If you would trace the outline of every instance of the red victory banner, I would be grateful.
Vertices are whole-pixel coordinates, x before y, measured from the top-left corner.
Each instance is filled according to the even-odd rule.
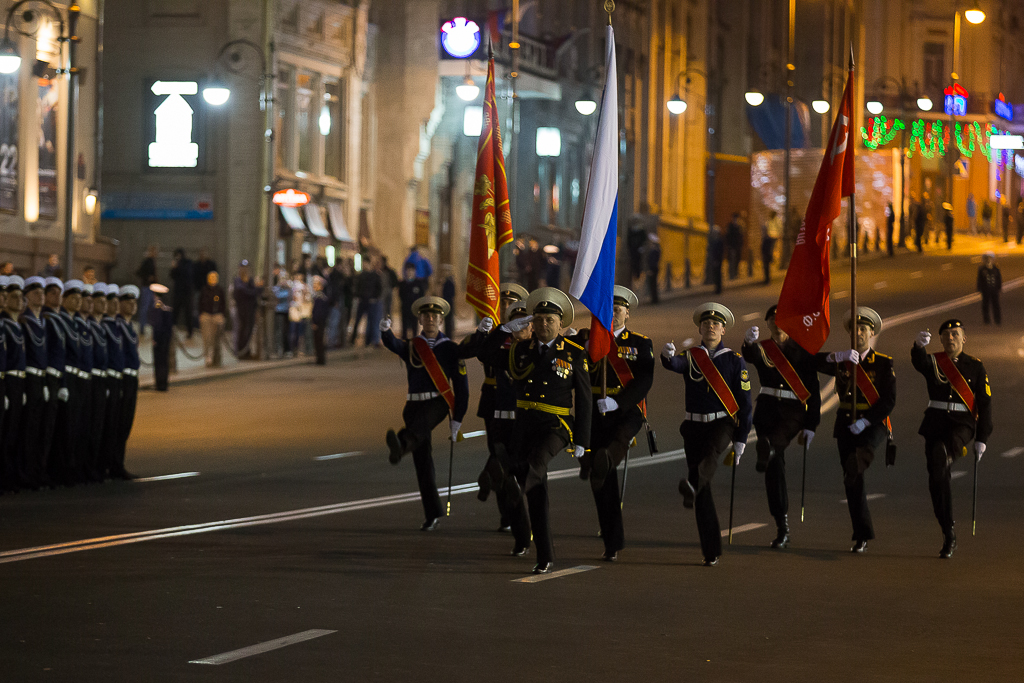
[[[507,181],[502,148],[494,82],[494,58],[489,61],[483,105],[483,123],[479,140],[472,214],[466,300],[480,316],[499,321],[499,249],[511,242],[513,237]]]
[[[840,214],[842,197],[852,196],[854,192],[854,160],[852,131],[854,71],[851,64],[849,76],[801,228],[798,234],[788,270],[782,288],[776,314],[777,325],[786,332],[802,347],[810,353],[817,353],[830,334],[830,270],[829,251],[832,223]]]

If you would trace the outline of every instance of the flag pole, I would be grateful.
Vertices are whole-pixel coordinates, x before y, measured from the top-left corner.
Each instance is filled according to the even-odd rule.
[[[855,205],[855,192],[851,192],[849,204],[849,222],[848,233],[850,237],[851,272],[851,298],[852,316],[850,329],[851,337],[851,349],[857,349],[857,268],[858,256],[857,252],[858,238],[858,230]],[[857,368],[853,367],[850,380],[851,412],[851,424],[857,422]],[[853,46],[851,41],[850,51],[849,70],[851,74],[854,68],[854,59]],[[852,153],[852,139],[851,148],[847,153]],[[852,110],[850,116],[855,115]]]

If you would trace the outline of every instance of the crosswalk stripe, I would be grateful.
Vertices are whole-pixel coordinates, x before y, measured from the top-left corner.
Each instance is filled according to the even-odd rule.
[[[512,582],[527,583],[536,583],[556,578],[558,578],[597,569],[600,567],[588,565],[582,565],[545,574],[539,574],[512,580]]]

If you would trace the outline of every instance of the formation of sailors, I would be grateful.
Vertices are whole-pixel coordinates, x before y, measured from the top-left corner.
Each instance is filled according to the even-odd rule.
[[[77,280],[0,275],[0,393],[3,397],[0,416],[0,488],[3,492],[71,485],[108,479],[133,479],[125,467],[125,447],[133,424],[138,387],[138,337],[130,322],[137,310],[138,286],[97,283],[89,285]]]
[[[485,376],[477,415],[485,420],[489,457],[478,480],[481,501],[496,493],[501,529],[513,532],[515,557],[536,549],[535,573],[551,572],[555,559],[548,512],[547,466],[558,453],[567,452],[580,461],[580,476],[591,483],[607,561],[615,561],[625,545],[617,469],[646,422],[646,397],[653,383],[655,360],[652,340],[625,327],[638,298],[629,288],[615,287],[613,321],[615,343],[603,364],[588,361],[589,330],[573,331],[574,306],[563,292],[546,286],[528,294],[521,286],[502,286],[499,325],[484,317],[476,332],[457,344],[439,330],[449,305],[438,297],[423,297],[412,305],[423,331],[408,342],[394,337],[388,320],[381,322],[382,342],[405,361],[409,385],[401,431],[388,430],[386,440],[392,465],[412,452],[425,514],[422,530],[435,530],[444,511],[437,489],[430,432],[448,417],[452,441],[457,441],[470,398],[465,359],[481,360]],[[749,328],[739,354],[724,345],[724,337],[735,318],[726,306],[707,302],[692,313],[700,342],[679,350],[672,341],[661,349],[662,366],[683,377],[685,402],[681,427],[688,471],[678,484],[684,507],[694,509],[705,566],[716,566],[722,553],[722,535],[710,484],[720,461],[738,466],[752,427],[756,430],[756,471],[764,473],[768,510],[778,527],[773,549],[790,545],[785,451],[794,442],[807,449],[816,434],[821,412],[820,374],[835,377],[839,405],[833,433],[842,468],[852,527],[852,552],[863,553],[874,536],[863,476],[877,454],[884,453],[889,465],[895,461],[890,416],[896,402],[893,358],[873,350],[873,339],[883,330],[880,315],[863,306],[845,324],[856,329],[855,349],[809,354],[776,325],[774,305],[764,316],[770,335],[762,340],[759,327]],[[963,322],[952,318],[939,327],[943,350],[929,355],[930,332],[921,332],[910,353],[914,368],[926,378],[929,400],[919,432],[924,437],[929,487],[944,541],[939,556],[948,559],[957,547],[950,489],[951,465],[970,451],[980,460],[992,430],[990,386],[982,361],[965,353]],[[748,363],[756,369],[760,383],[756,404],[752,399]]]

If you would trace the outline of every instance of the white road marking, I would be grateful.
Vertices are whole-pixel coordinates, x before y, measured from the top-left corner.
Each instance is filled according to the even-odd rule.
[[[750,321],[757,320],[761,318],[761,312],[754,312],[744,315],[742,318],[743,321]]]
[[[735,534],[757,529],[768,525],[764,523],[749,523],[732,528],[732,533]],[[726,529],[721,532],[721,536],[726,539],[729,535],[729,530]]]
[[[136,483],[145,483],[149,482],[169,480],[199,476],[200,472],[185,472],[173,474],[149,477],[139,478],[132,480]]]
[[[833,294],[831,298],[838,299],[843,299],[849,297],[849,291],[838,291]]]
[[[910,273],[910,278],[913,279],[918,279],[923,277],[925,272],[921,271],[915,271]]]
[[[952,263],[945,263],[941,265],[941,270],[946,271],[950,270],[954,267]]]
[[[324,461],[349,457],[361,455],[365,452],[362,451],[354,451],[350,452],[320,456],[312,458],[316,461]]]
[[[310,640],[337,632],[336,630],[312,629],[288,636],[221,654],[201,659],[188,661],[192,664],[220,665],[255,655],[260,654],[291,645]]]
[[[545,574],[532,575],[527,577],[512,580],[512,582],[527,583],[536,583],[556,578],[559,578],[592,570],[598,569],[599,566],[583,565],[578,566]]]
[[[967,473],[962,471],[951,472],[951,479],[956,479],[960,478],[965,477]]]
[[[477,431],[474,431],[462,434],[465,439],[478,437],[486,435],[486,430],[481,430]]]
[[[887,287],[887,281],[879,281],[874,284],[874,289],[877,290],[883,289]]]
[[[961,307],[980,302],[981,294],[976,292],[971,294],[931,306],[896,315],[889,318],[883,319],[883,329],[928,317],[937,313]],[[1004,283],[1003,288],[1004,292],[1024,286],[1024,276]]]
[[[1010,449],[1000,455],[1003,457],[1006,458],[1011,458],[1016,457],[1024,452],[1024,447],[1017,447]]]
[[[885,494],[879,493],[869,494],[865,497],[867,501],[883,498],[885,497]],[[848,504],[848,499],[843,499],[839,502],[843,504]]]

